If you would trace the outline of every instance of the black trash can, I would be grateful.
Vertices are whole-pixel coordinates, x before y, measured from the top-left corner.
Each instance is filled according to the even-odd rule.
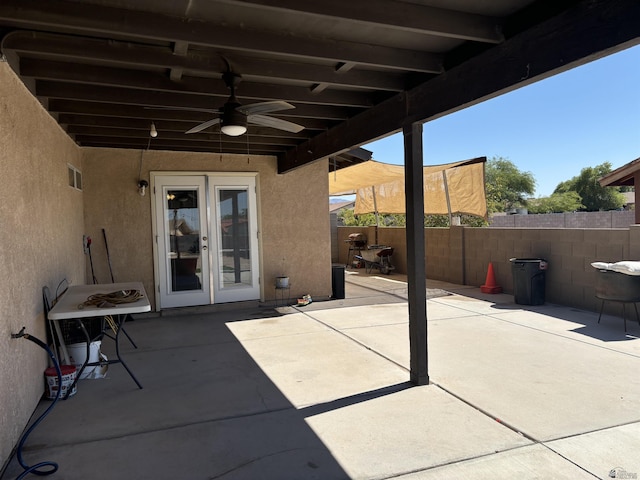
[[[345,265],[341,264],[332,264],[332,299],[345,299]]]
[[[541,305],[545,303],[545,275],[548,264],[544,259],[530,258],[512,258],[510,261],[512,265],[513,285],[513,291],[515,303],[526,305]]]

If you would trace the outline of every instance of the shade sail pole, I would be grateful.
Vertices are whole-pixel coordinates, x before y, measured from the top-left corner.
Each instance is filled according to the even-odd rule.
[[[442,173],[444,187],[446,199],[448,213],[449,221],[449,225],[451,228],[452,224],[452,217],[451,206],[450,197],[447,178],[446,174],[446,170],[443,170]]]
[[[424,213],[424,196],[422,124],[414,124],[403,127],[404,140],[406,223],[407,266],[410,353],[410,381],[416,385],[425,385],[429,383],[428,368],[427,333],[426,290]]]
[[[374,212],[376,221],[375,230],[375,245],[378,245],[378,237],[379,217],[375,188],[375,186],[371,186],[372,190],[374,208]]]

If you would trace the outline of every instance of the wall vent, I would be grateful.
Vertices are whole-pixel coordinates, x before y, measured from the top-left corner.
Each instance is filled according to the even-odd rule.
[[[68,165],[68,182],[69,186],[82,192],[82,173],[75,167],[69,164]]]

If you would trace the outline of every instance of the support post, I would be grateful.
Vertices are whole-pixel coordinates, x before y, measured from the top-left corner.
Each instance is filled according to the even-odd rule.
[[[635,224],[640,224],[640,210],[638,202],[640,198],[640,171],[635,171],[634,174],[635,206],[636,204],[635,213]]]
[[[423,167],[422,124],[405,125],[403,129],[404,141],[406,220],[407,269],[408,291],[409,329],[410,353],[410,381],[416,385],[425,385],[429,383],[428,368],[427,339],[426,288],[424,213],[424,190]]]
[[[379,214],[377,204],[377,200],[376,195],[375,186],[376,185],[372,186],[372,192],[374,208],[375,220],[376,220],[375,229],[375,245],[378,245],[378,238],[379,218]]]

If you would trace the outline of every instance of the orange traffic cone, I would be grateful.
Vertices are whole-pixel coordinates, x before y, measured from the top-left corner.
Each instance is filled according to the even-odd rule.
[[[502,293],[502,287],[498,286],[495,279],[492,263],[490,262],[488,266],[487,276],[486,277],[485,284],[480,287],[482,293],[487,293],[491,294]]]

